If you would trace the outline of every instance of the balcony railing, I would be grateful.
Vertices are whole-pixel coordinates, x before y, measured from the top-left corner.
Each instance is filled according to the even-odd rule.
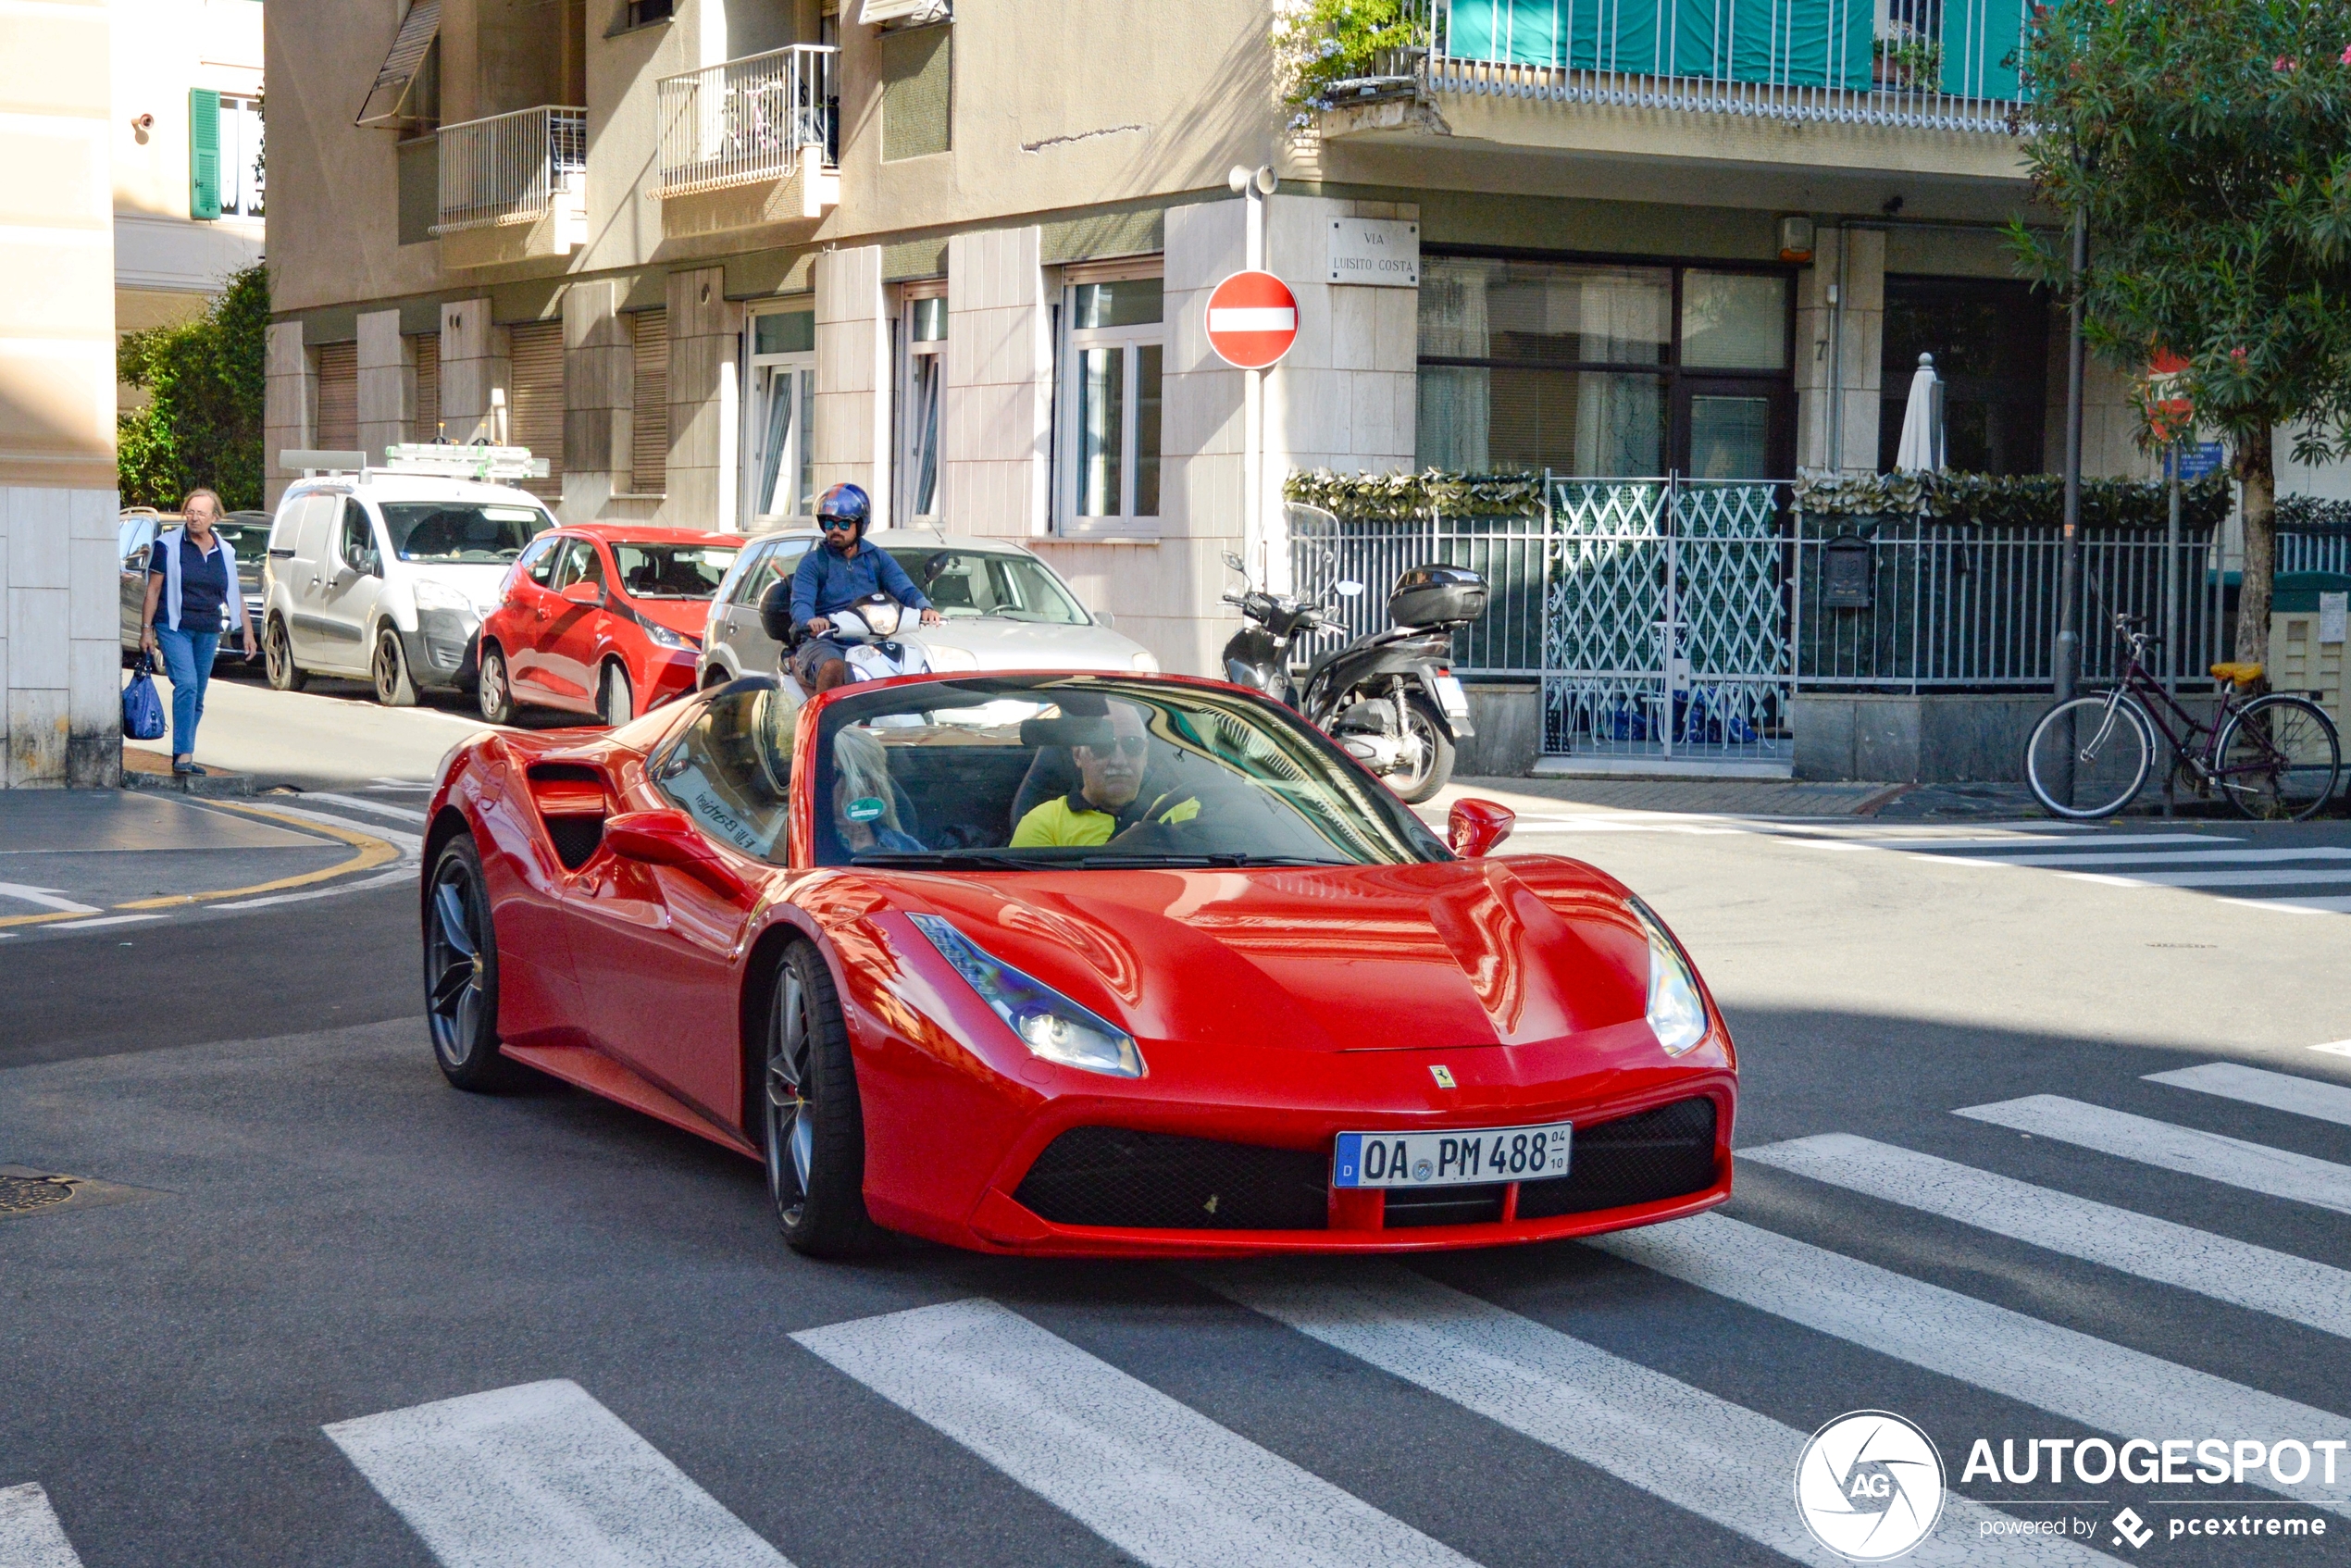
[[[837,49],[831,46],[800,44],[664,78],[658,83],[661,194],[672,196],[788,177],[799,168],[802,148],[815,148],[827,168],[837,164]]]
[[[540,106],[443,127],[439,133],[439,220],[433,230],[437,235],[504,225],[534,223],[568,199],[577,201],[583,193],[587,152],[586,110],[575,107]]]
[[[1692,111],[1789,122],[1837,123],[1984,132],[2016,131],[2027,101],[2018,75],[2028,16],[2025,0],[1425,0],[1432,47],[1420,68],[1422,92],[1431,95],[1471,94],[1557,103]]]

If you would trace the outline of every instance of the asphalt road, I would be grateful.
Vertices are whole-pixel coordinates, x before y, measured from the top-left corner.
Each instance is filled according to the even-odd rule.
[[[0,964],[0,1163],[101,1179],[119,1188],[0,1226],[0,1562],[108,1564],[833,1563],[1828,1563],[1799,1524],[1791,1489],[1805,1436],[1847,1411],[1884,1409],[1917,1421],[1937,1446],[1954,1493],[1920,1562],[2314,1562],[2340,1558],[2351,1521],[2351,1455],[2292,1486],[2253,1464],[2243,1484],[1985,1478],[1967,1459],[2038,1439],[2351,1439],[2351,1056],[2312,1048],[2351,1039],[2351,915],[2295,912],[2261,893],[2326,898],[2323,884],[2161,886],[2164,866],[2326,866],[2345,828],[2229,829],[2234,842],[2125,842],[2158,829],[2018,837],[1987,828],[1777,824],[1560,812],[1509,847],[1586,855],[1626,877],[1677,927],[1716,989],[1743,1051],[1738,1194],[1716,1215],[1598,1243],[1296,1270],[1014,1263],[908,1243],[855,1267],[799,1260],[776,1240],[754,1165],[566,1088],[473,1098],[441,1082],[417,1015],[414,914],[396,887],[125,941],[102,931],[13,950]],[[2063,1522],[2070,1537],[1987,1535],[2003,1521]],[[2252,849],[2303,855],[2222,863],[2164,857]],[[2150,856],[2071,867],[2014,863],[2089,854]],[[2155,1533],[2134,1547],[2112,1522],[2126,1506]]]

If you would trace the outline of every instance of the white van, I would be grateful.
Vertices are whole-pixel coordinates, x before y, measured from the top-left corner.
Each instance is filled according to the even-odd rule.
[[[298,691],[312,674],[369,679],[381,703],[413,705],[420,690],[470,690],[478,678],[478,633],[482,618],[497,605],[506,572],[531,540],[557,523],[538,498],[520,489],[442,477],[367,468],[298,480],[280,502],[269,534],[264,603],[256,612],[272,687]]]

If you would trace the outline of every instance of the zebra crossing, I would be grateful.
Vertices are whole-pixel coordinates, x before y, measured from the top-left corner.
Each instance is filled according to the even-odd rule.
[[[1014,1306],[980,1294],[801,1330],[789,1338],[838,1380],[826,1398],[875,1397],[1138,1563],[1170,1568],[1244,1563],[1276,1568],[1471,1568],[1480,1558],[1402,1501],[1317,1472],[1314,1455],[1216,1419],[1101,1345],[1088,1350]],[[1387,1402],[1425,1397],[1592,1474],[1787,1561],[1838,1562],[1808,1531],[1790,1495],[1805,1432],[1683,1365],[1670,1373],[1608,1343],[1574,1305],[1503,1304],[1408,1262],[1289,1259],[1167,1265],[1211,1300],[1377,1375]],[[1791,1327],[2096,1435],[2220,1437],[2234,1442],[2235,1480],[2307,1518],[2351,1522],[2351,1417],[2212,1370],[2188,1365],[1718,1211],[1584,1244],[1642,1272],[1645,1313],[1670,1314],[1689,1292],[1748,1317],[1744,1351],[1767,1362]],[[577,1382],[550,1378],[327,1424],[320,1431],[442,1568],[791,1568],[791,1560]],[[1920,1214],[2177,1294],[2175,1311],[2241,1310],[2351,1341],[2351,1269],[1991,1168],[1858,1134],[1833,1131],[1740,1150],[1739,1161],[1879,1206],[1883,1232]],[[2351,1213],[2351,1164],[2187,1125],[2217,1101],[2269,1114],[2268,1126],[2337,1150],[2351,1121],[2351,1086],[2219,1061],[2145,1076],[2183,1122],[2051,1093],[1947,1109],[1950,1116],[2047,1140],[2038,1174],[2093,1187],[2121,1162],[2196,1178],[2215,1193]],[[2083,1564],[2130,1558],[2145,1537],[2082,1539],[2015,1529],[2039,1517],[2029,1500],[1984,1501],[1960,1475],[1965,1416],[1909,1411],[1940,1431],[1951,1491],[1939,1526],[1911,1556],[1919,1563]],[[0,1488],[0,1568],[76,1568],[81,1561],[38,1477]],[[920,1487],[891,1485],[927,1468],[910,1447],[902,1477],[877,1475],[853,1500],[886,1561],[894,1509],[926,1507]],[[2326,1457],[2294,1475],[2245,1456],[2288,1441]],[[2196,1500],[2108,1495],[2071,1502],[2178,1512]],[[1869,1379],[1819,1397],[1864,1404]]]
[[[2315,841],[2256,844],[2253,825],[2197,824],[2171,828],[2111,830],[2091,825],[2047,822],[1956,825],[1873,823],[1865,826],[1756,817],[1638,812],[1533,813],[1518,817],[1511,846],[1568,852],[1574,839],[1629,834],[1695,836],[1754,834],[1828,852],[1895,852],[1956,865],[2043,870],[2073,880],[2118,889],[2169,888],[2205,891],[2230,902],[2294,915],[2351,914],[2351,844]],[[2325,834],[2322,828],[2295,829],[2298,834]]]

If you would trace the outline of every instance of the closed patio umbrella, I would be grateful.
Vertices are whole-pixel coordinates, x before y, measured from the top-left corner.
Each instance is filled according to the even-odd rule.
[[[1922,353],[1909,390],[1895,466],[1897,471],[1941,471],[1945,461],[1943,386],[1935,373],[1932,355]]]

